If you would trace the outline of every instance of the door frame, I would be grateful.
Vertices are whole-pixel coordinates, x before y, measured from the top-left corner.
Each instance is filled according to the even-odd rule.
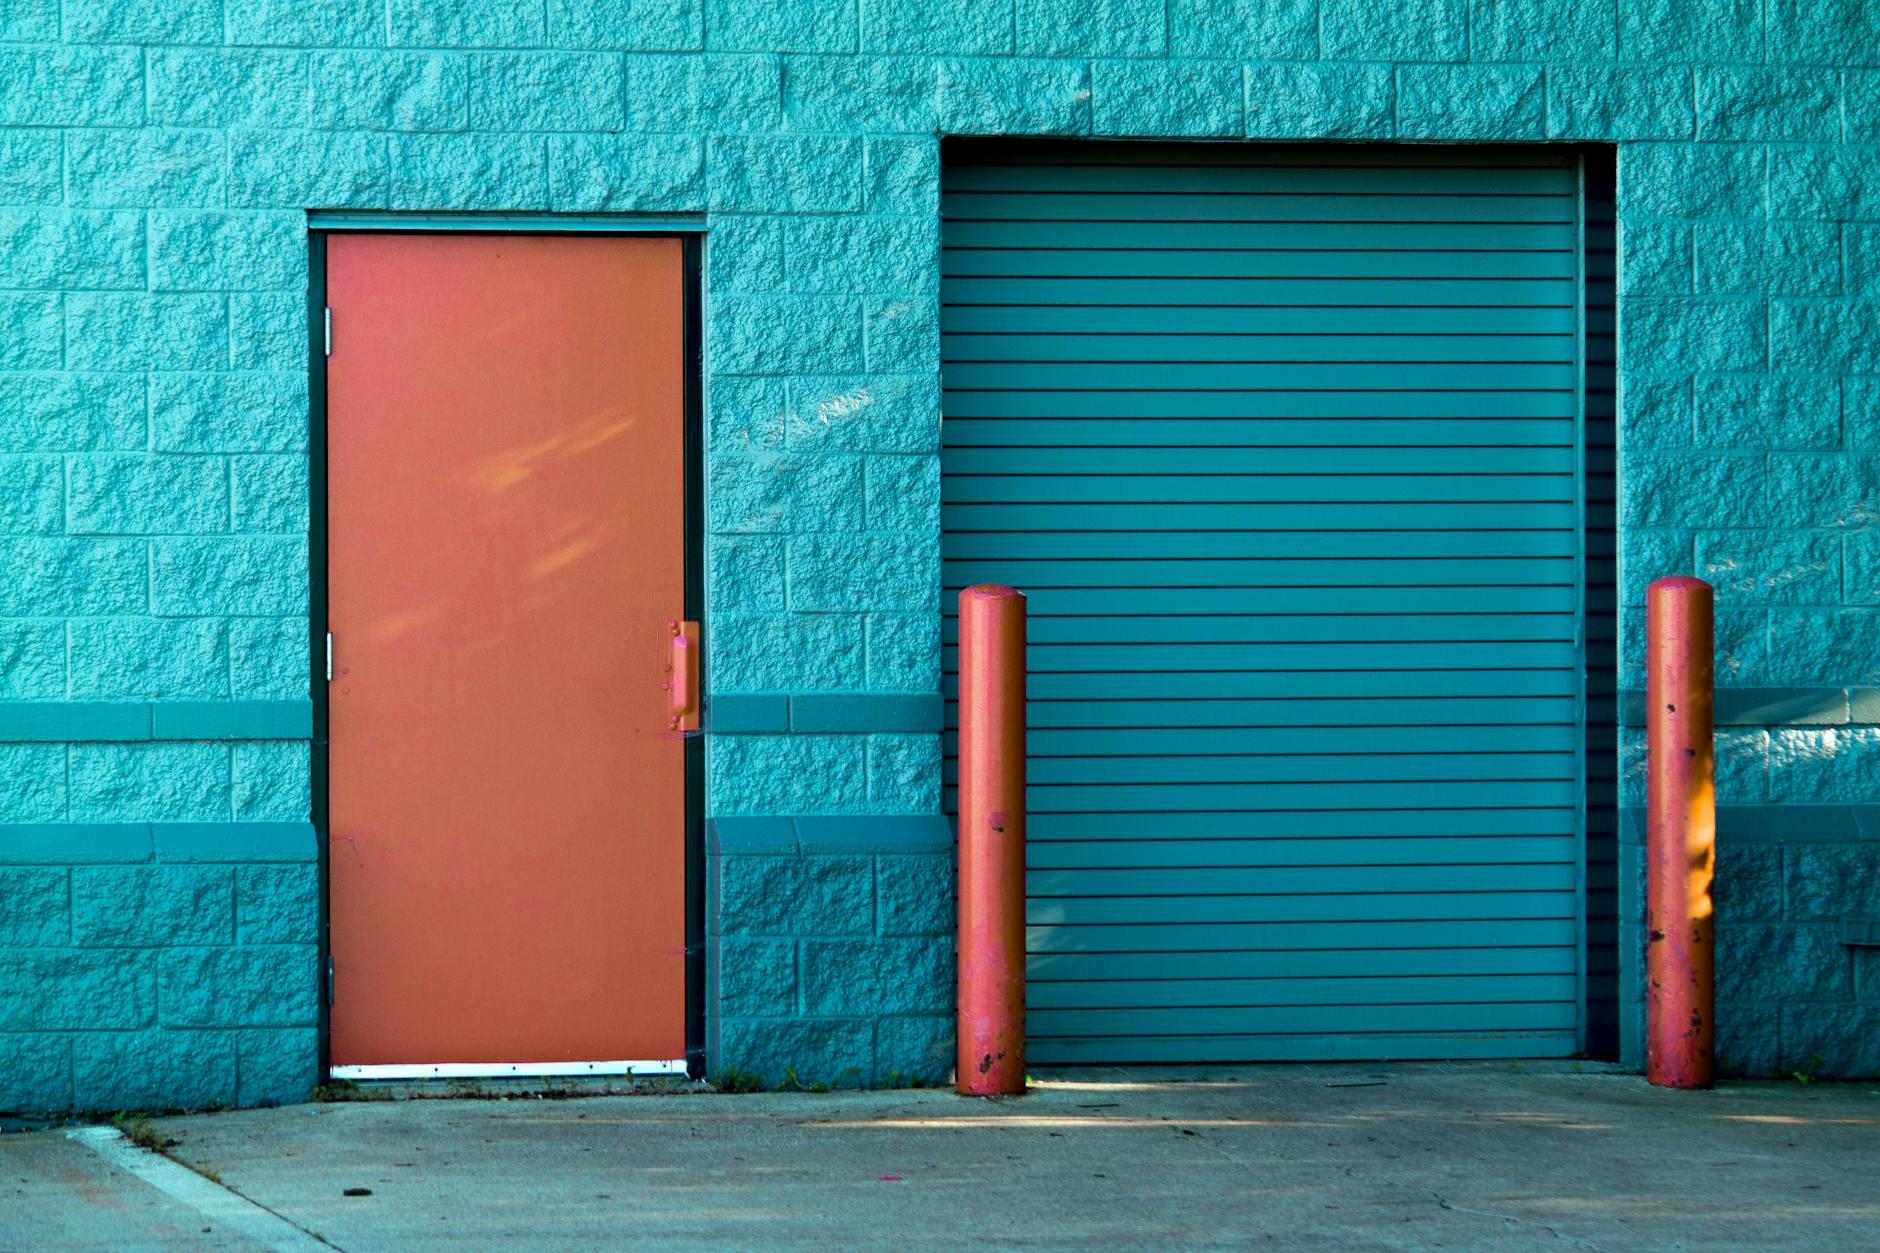
[[[704,233],[641,219],[527,217],[512,224],[489,215],[375,214],[310,216],[308,228],[307,348],[308,406],[308,679],[312,696],[311,817],[316,833],[321,987],[318,999],[318,1069],[321,1083],[332,1078],[330,1011],[335,990],[330,925],[330,773],[327,633],[328,629],[328,412],[326,366],[326,244],[332,233],[597,236],[650,235],[682,241],[682,451],[684,467],[683,544],[683,618],[704,623],[701,265]],[[684,743],[685,1065],[687,1078],[705,1074],[705,964],[704,747],[701,733],[692,733]],[[464,1067],[424,1066],[425,1078],[467,1073]],[[599,1075],[576,1063],[554,1069],[559,1076]],[[701,664],[701,694],[710,689],[709,647]],[[530,1069],[525,1077],[549,1078],[547,1070]]]

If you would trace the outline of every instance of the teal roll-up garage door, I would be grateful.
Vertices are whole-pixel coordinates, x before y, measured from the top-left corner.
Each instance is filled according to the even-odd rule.
[[[943,180],[944,557],[948,598],[976,581],[1010,582],[1030,595],[1029,1041],[1036,1063],[1563,1055],[1580,1048],[1583,1012],[1585,600],[1581,175],[1575,158],[1533,150],[1070,145],[953,150]],[[948,695],[958,660],[948,619]]]

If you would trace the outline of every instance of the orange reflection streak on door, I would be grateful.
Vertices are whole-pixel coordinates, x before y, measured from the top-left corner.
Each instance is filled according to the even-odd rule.
[[[334,1065],[679,1059],[684,1056],[684,744],[667,729],[670,622],[684,616],[682,244],[665,238],[399,235],[335,235],[328,242],[329,620],[335,643],[330,705],[330,911],[335,974],[331,1050]]]

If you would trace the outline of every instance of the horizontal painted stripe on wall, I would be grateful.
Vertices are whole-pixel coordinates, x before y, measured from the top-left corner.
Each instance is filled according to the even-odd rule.
[[[254,822],[180,823],[82,823],[0,824],[0,865],[57,865],[156,862],[310,862],[317,857],[317,838],[311,822]]]
[[[942,728],[944,709],[939,693],[739,693],[712,696],[707,707],[707,731],[720,734],[915,732],[937,732]]]
[[[308,700],[257,700],[251,701],[69,702],[0,702],[0,742],[56,742],[164,740],[269,740],[310,738],[312,731],[312,706]]]
[[[928,853],[949,851],[953,845],[952,822],[942,814],[921,815],[857,815],[729,816],[707,819],[707,848],[711,856],[821,854]]]
[[[1880,724],[1880,688],[1717,688],[1715,694],[1714,722],[1724,726],[1826,726]],[[1622,715],[1625,726],[1638,728],[1646,726],[1646,693],[1632,690],[1621,693]]]
[[[1723,843],[1851,843],[1880,842],[1880,803],[1803,805],[1777,804],[1755,805],[1719,805],[1716,810],[1718,836]],[[1621,844],[1642,845],[1646,839],[1647,809],[1642,805],[1628,805],[1619,810],[1618,834]]]

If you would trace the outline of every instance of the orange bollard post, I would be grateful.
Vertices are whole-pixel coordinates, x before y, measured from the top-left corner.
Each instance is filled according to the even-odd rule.
[[[957,1091],[968,1096],[1017,1095],[1025,1090],[1025,689],[1026,625],[1024,596],[1010,587],[988,584],[963,589],[959,601]]]
[[[1648,589],[1648,618],[1647,1069],[1651,1084],[1680,1088],[1706,1088],[1712,1084],[1714,1049],[1714,923],[1712,897],[1715,845],[1713,706],[1713,590],[1706,582],[1685,576],[1655,580]]]

